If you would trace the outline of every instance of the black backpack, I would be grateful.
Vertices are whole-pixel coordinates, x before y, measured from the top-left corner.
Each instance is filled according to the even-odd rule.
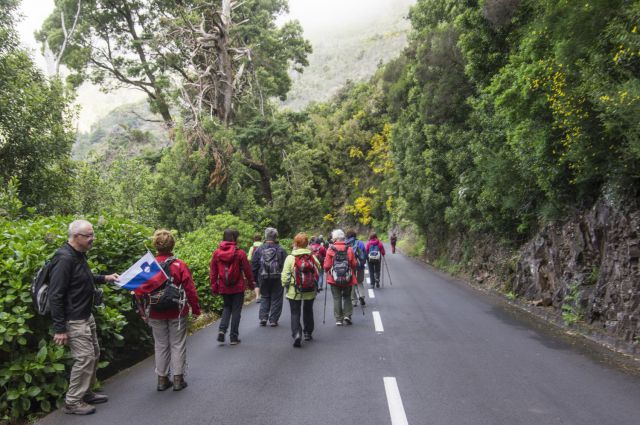
[[[331,246],[331,248],[335,253],[333,260],[333,264],[331,269],[331,273],[334,280],[335,286],[348,286],[351,282],[352,274],[352,270],[349,263],[348,256],[348,247],[341,251],[336,249],[335,246]]]
[[[185,297],[184,289],[180,286],[175,285],[170,270],[170,265],[177,259],[174,257],[170,257],[160,264],[168,278],[160,287],[149,293],[149,308],[155,312],[159,312],[176,309],[184,305]]]
[[[54,264],[54,260],[47,260],[42,267],[38,269],[32,280],[30,291],[34,308],[39,315],[50,315],[50,306],[48,294],[51,271],[52,271]]]
[[[264,279],[279,278],[281,273],[280,268],[278,252],[278,246],[274,244],[270,244],[265,246],[264,244],[261,252],[260,263],[260,268],[259,272],[260,276]]]

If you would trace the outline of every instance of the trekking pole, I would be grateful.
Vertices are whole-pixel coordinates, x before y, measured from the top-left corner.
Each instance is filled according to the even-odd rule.
[[[363,316],[365,315],[364,306],[360,300],[361,297],[364,298],[364,296],[363,294],[361,295],[358,288],[358,284],[356,284],[354,288],[355,290],[356,296],[360,305],[362,310]]]
[[[325,294],[324,299],[323,318],[323,324],[325,324],[326,314],[326,309],[327,293],[329,286],[328,282],[327,284],[326,274],[325,277],[325,286],[324,290]],[[324,271],[323,272],[324,274]]]
[[[384,265],[385,263],[386,267],[386,268],[390,283],[390,285],[392,285],[392,281],[391,276],[389,270],[389,268],[387,264],[386,259],[385,260],[383,256]]]

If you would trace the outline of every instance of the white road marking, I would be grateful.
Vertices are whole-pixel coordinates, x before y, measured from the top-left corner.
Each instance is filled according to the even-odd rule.
[[[383,377],[385,388],[392,425],[408,425],[408,423],[399,391],[396,379],[395,377]]]
[[[378,332],[384,332],[384,330],[381,319],[380,314],[378,311],[373,311],[372,313],[374,321],[375,331]]]
[[[375,298],[374,290],[372,289],[368,289],[368,294],[371,299]]]

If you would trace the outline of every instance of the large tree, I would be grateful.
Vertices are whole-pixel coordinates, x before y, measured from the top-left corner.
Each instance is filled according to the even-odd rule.
[[[71,71],[71,80],[77,84],[87,79],[108,89],[121,86],[133,87],[146,93],[152,109],[160,114],[168,127],[174,126],[170,99],[180,99],[179,105],[186,109],[184,131],[194,149],[205,149],[214,157],[211,183],[218,186],[226,180],[230,153],[241,151],[243,164],[261,175],[261,181],[269,181],[269,171],[264,163],[253,157],[258,153],[257,140],[250,144],[230,145],[216,138],[203,122],[209,120],[219,121],[223,126],[255,120],[255,115],[267,115],[269,98],[277,97],[284,100],[291,85],[290,68],[300,71],[306,64],[312,46],[303,38],[300,24],[294,21],[278,26],[275,19],[288,11],[287,0],[248,0],[241,2],[229,0],[195,0],[188,2],[168,0],[80,0],[60,0],[38,34],[39,40],[48,45]],[[60,16],[75,16],[81,4],[79,18],[73,34],[65,30],[65,20]],[[264,195],[270,200],[270,190],[264,190]]]

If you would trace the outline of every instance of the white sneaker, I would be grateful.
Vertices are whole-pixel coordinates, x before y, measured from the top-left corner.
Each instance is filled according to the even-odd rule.
[[[345,317],[344,319],[344,323],[347,325],[351,325],[352,323],[352,321],[350,317]]]
[[[336,325],[339,326],[343,326],[343,322],[341,321],[336,321]]]

